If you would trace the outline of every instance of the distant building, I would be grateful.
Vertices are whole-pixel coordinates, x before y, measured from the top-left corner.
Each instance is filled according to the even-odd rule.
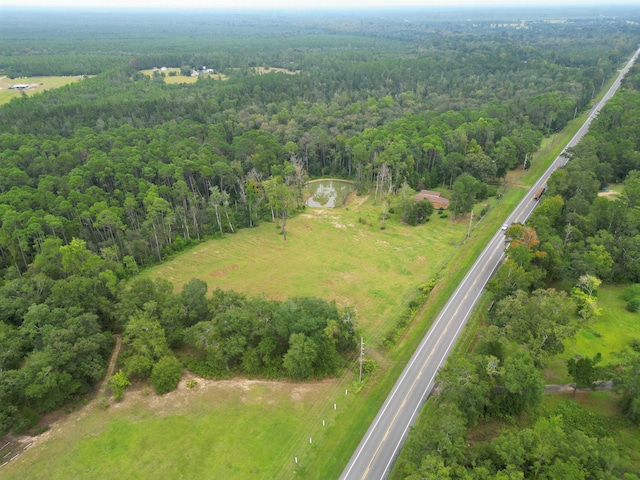
[[[12,86],[9,86],[10,89],[16,89],[21,90],[30,89],[32,85],[28,84],[16,84]]]
[[[431,191],[427,190],[422,190],[412,198],[416,201],[420,201],[425,199],[433,204],[434,208],[439,209],[447,209],[449,205],[449,200],[441,196],[440,192]]]

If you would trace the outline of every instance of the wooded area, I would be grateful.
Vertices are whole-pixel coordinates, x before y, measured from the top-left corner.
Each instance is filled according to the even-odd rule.
[[[487,287],[496,301],[489,317],[490,322],[471,355],[447,364],[438,376],[437,415],[417,427],[408,441],[406,456],[397,471],[398,478],[501,478],[636,478],[637,471],[623,460],[611,435],[627,420],[639,425],[640,420],[640,355],[635,340],[614,356],[614,363],[602,366],[599,352],[567,360],[567,370],[577,387],[595,388],[594,382],[612,380],[615,391],[620,394],[620,424],[613,427],[604,417],[570,402],[561,403],[554,412],[541,413],[538,408],[544,391],[543,370],[551,357],[561,353],[580,327],[588,326],[601,312],[597,300],[597,290],[603,281],[637,284],[626,291],[626,300],[637,298],[640,275],[640,141],[638,119],[640,112],[640,66],[636,65],[623,82],[623,88],[602,111],[583,140],[568,152],[570,162],[551,176],[546,194],[525,225],[514,224],[505,233],[510,239],[506,260]],[[482,420],[525,417],[532,427],[507,430],[469,448],[466,431]],[[614,195],[598,195],[610,183],[617,183]],[[545,287],[552,284],[575,285],[570,292]]]
[[[137,15],[100,29],[91,23],[73,22],[64,33],[53,33],[43,20],[17,12],[0,39],[0,67],[6,75],[97,75],[36,96],[15,99],[0,110],[0,434],[32,427],[39,415],[89,391],[103,375],[115,333],[122,334],[126,347],[122,357],[123,375],[147,379],[162,392],[177,384],[175,348],[190,350],[181,360],[195,372],[219,377],[238,373],[306,379],[334,375],[355,347],[353,315],[319,299],[291,299],[280,303],[219,290],[206,300],[206,286],[196,279],[176,295],[168,283],[130,282],[140,270],[197,243],[280,218],[284,227],[288,215],[302,209],[301,189],[305,179],[331,175],[354,180],[359,188],[385,198],[423,188],[440,189],[451,201],[452,216],[468,213],[476,201],[492,196],[510,168],[525,168],[545,135],[556,131],[593,104],[595,94],[637,47],[640,37],[637,25],[614,19],[578,19],[558,24],[536,17],[524,29],[482,18],[475,23],[425,15],[408,26],[401,17],[288,19],[277,22],[246,20],[235,26],[225,17],[197,30],[194,17],[182,17],[156,34],[159,20],[136,23],[140,40],[128,32]],[[490,287],[500,303],[522,301],[517,290],[542,292],[548,281],[591,275],[606,281],[640,282],[638,222],[638,116],[630,106],[638,103],[637,66],[617,100],[597,120],[597,132],[573,151],[568,168],[555,174],[529,226],[509,229],[514,239],[506,265]],[[490,397],[489,383],[503,381],[507,392],[494,390],[501,403],[495,410],[515,415],[536,401],[539,384],[535,368],[558,343],[546,342],[539,349],[497,358],[496,371],[481,388],[482,403]],[[163,66],[216,69],[230,79],[200,78],[195,84],[166,85],[161,76],[146,77],[138,70]],[[624,182],[624,195],[613,201],[596,197],[601,186]],[[531,372],[526,389],[506,378],[518,371]],[[472,422],[485,413],[483,404],[468,406],[466,421]],[[253,74],[253,66],[300,72]],[[591,313],[589,300],[576,294],[582,316]],[[473,358],[463,367],[475,376],[483,361]],[[520,335],[534,342],[542,337],[521,327]]]

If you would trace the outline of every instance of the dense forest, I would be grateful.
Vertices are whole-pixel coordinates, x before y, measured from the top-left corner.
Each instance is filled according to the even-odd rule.
[[[593,105],[595,94],[639,45],[640,31],[636,23],[610,18],[577,18],[558,24],[540,16],[523,26],[516,11],[505,14],[504,22],[484,18],[473,24],[450,16],[419,15],[408,25],[403,17],[280,17],[276,23],[249,16],[195,17],[114,17],[112,22],[68,21],[65,33],[50,30],[48,17],[8,11],[0,38],[0,67],[6,75],[91,75],[76,84],[13,100],[0,110],[0,434],[32,425],[38,415],[86,392],[103,375],[114,332],[122,335],[127,348],[123,356],[123,375],[150,379],[162,392],[174,384],[178,364],[171,349],[188,344],[194,355],[181,360],[196,372],[220,377],[236,373],[304,378],[333,375],[355,347],[352,314],[316,299],[291,299],[282,303],[246,298],[232,292],[216,292],[205,300],[206,286],[195,280],[177,295],[168,284],[137,283],[133,290],[124,286],[139,270],[200,241],[280,218],[284,229],[287,216],[303,208],[301,190],[306,178],[330,175],[353,179],[361,191],[370,190],[381,198],[403,189],[440,188],[452,201],[453,215],[469,212],[475,201],[491,196],[509,169],[525,166],[544,138]],[[598,120],[604,138],[615,125],[630,129],[609,147],[587,142],[573,152],[572,167],[555,175],[542,207],[558,215],[538,216],[536,252],[531,241],[512,257],[522,290],[538,289],[553,278],[590,273],[609,280],[638,281],[637,211],[634,207],[633,170],[640,170],[631,113],[624,107]],[[192,84],[168,84],[161,75],[146,76],[139,70],[164,66],[216,70],[229,78],[202,77]],[[624,180],[629,201],[625,204],[592,202],[599,187]],[[498,277],[493,288],[498,299],[508,299],[517,289]],[[610,257],[611,269],[592,271],[590,257]],[[269,73],[256,74],[258,65]]]
[[[601,313],[597,301],[597,291],[602,282],[619,282],[636,284],[625,292],[629,311],[637,311],[634,306],[640,290],[640,124],[640,66],[636,65],[623,82],[623,87],[602,111],[583,140],[567,153],[571,161],[552,175],[545,196],[525,225],[512,225],[506,233],[510,238],[506,260],[487,287],[496,301],[485,332],[471,355],[449,364],[438,374],[437,416],[415,428],[407,445],[407,455],[398,469],[398,477],[415,479],[433,476],[442,478],[638,478],[635,471],[622,459],[613,437],[616,428],[631,422],[640,424],[639,345],[634,341],[614,357],[614,364],[602,365],[599,353],[568,360],[566,369],[578,387],[592,387],[595,381],[612,380],[615,391],[620,394],[618,425],[612,425],[606,417],[570,402],[560,403],[555,410],[541,415],[538,409],[544,389],[542,370],[552,356],[564,351],[564,343]],[[467,430],[484,420],[524,417],[532,426],[511,430],[467,449]],[[612,197],[597,195],[604,187],[617,182],[618,194]],[[546,287],[558,283],[575,286],[568,291]]]

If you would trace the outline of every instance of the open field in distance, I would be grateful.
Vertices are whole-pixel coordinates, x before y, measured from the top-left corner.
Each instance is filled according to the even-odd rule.
[[[8,103],[12,98],[20,97],[23,93],[30,96],[47,90],[56,88],[82,80],[82,76],[62,76],[40,77],[28,77],[11,79],[5,76],[0,76],[0,104]],[[23,90],[11,89],[9,87],[17,84],[27,84],[32,87]]]
[[[176,84],[195,83],[199,77],[195,76],[184,76],[180,75],[180,68],[172,67],[167,67],[166,70],[159,70],[158,74],[164,73],[165,77],[163,78],[165,83],[170,84]],[[214,74],[208,74],[204,75],[205,77],[212,78],[220,80],[227,80],[228,78],[225,74],[216,73]],[[154,72],[152,68],[147,70],[141,70],[140,72],[152,78],[153,78]],[[174,72],[178,75],[168,75]]]

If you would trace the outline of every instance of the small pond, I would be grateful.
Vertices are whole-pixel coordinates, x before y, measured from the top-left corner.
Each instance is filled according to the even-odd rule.
[[[315,207],[334,208],[343,206],[347,195],[354,191],[356,186],[351,182],[331,179],[309,182],[306,186],[307,190],[311,193],[311,197],[306,201],[306,205],[310,207]]]

